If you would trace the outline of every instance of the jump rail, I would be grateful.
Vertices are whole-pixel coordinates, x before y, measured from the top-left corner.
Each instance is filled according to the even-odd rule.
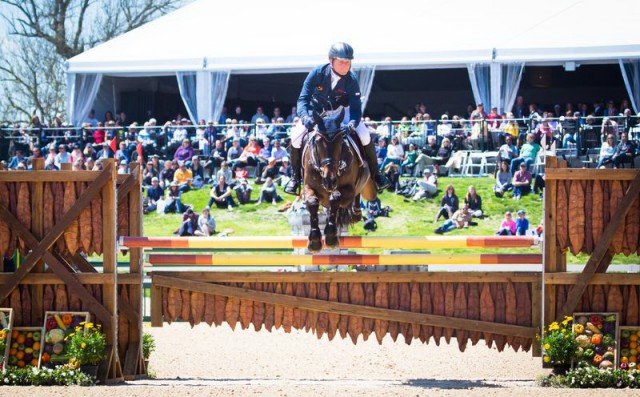
[[[425,236],[414,237],[386,236],[381,237],[373,236],[360,237],[356,236],[340,237],[340,247],[349,249],[362,248],[399,249],[489,248],[529,248],[533,246],[540,246],[541,241],[538,237],[520,236]],[[308,240],[306,236],[293,237],[289,236],[239,237],[125,237],[120,238],[120,247],[137,248],[216,249],[289,249],[306,248]]]

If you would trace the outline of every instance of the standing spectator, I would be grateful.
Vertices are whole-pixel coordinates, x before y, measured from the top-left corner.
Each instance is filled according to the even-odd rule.
[[[262,107],[258,106],[256,110],[256,114],[253,115],[251,119],[251,124],[256,124],[256,123],[258,119],[263,119],[261,120],[265,121],[270,119],[263,113],[263,111]]]
[[[501,198],[503,197],[504,193],[513,189],[512,180],[512,175],[509,169],[509,165],[505,160],[500,163],[500,168],[496,175],[496,182],[494,186],[494,193],[496,197]]]
[[[185,211],[185,207],[181,201],[181,196],[182,192],[178,188],[178,183],[171,183],[167,192],[167,196],[165,202],[164,213],[182,213]]]
[[[159,180],[157,177],[153,177],[151,181],[151,186],[147,188],[147,206],[144,213],[152,212],[156,210],[158,205],[159,201],[164,198],[164,194],[165,192],[163,188],[159,185]]]
[[[272,178],[268,177],[266,180],[264,185],[262,186],[260,196],[257,205],[259,205],[263,202],[270,202],[274,205],[283,200],[281,196],[277,194],[276,186]]]
[[[512,218],[512,214],[509,210],[505,213],[505,217],[496,235],[509,236],[515,235],[516,233],[516,224],[513,220]]]
[[[86,120],[87,123],[91,124],[92,127],[96,127],[97,126],[99,121],[98,120],[95,116],[95,110],[93,109],[91,109],[88,116]]]
[[[526,212],[523,210],[519,210],[518,213],[518,218],[515,223],[516,223],[516,234],[519,236],[524,236],[526,235],[529,228],[529,222],[527,218],[526,220]]]
[[[467,192],[465,196],[464,202],[468,205],[473,217],[478,217],[478,218],[483,216],[482,206],[482,202],[481,198],[477,193],[475,187],[472,185],[468,187]]]
[[[605,141],[607,136],[609,135],[613,135],[614,136],[614,140],[617,139],[618,135],[618,124],[612,119],[608,117],[604,117],[606,118],[603,118],[603,123],[601,127],[601,138],[603,142]]]
[[[212,188],[210,192],[210,198],[207,206],[211,207],[214,203],[217,208],[228,208],[228,210],[232,210],[235,205],[232,196],[232,191],[230,186],[226,182],[225,176],[221,175],[219,179],[219,183]]]
[[[440,234],[457,229],[468,228],[470,222],[472,218],[472,214],[467,204],[463,204],[462,208],[454,213],[451,218],[446,220],[442,225],[435,230],[435,233]]]
[[[195,235],[202,236],[210,236],[216,233],[216,224],[215,219],[211,216],[209,207],[205,207],[202,211],[201,215],[198,219],[198,229],[194,233]]]
[[[445,219],[449,219],[453,213],[457,211],[459,207],[459,200],[455,193],[455,189],[452,185],[448,185],[445,193],[441,200],[440,207],[439,211],[433,223],[438,222],[440,217],[444,217]]]
[[[531,189],[532,175],[529,173],[527,165],[521,162],[519,171],[515,173],[513,181],[513,199],[520,200],[521,196],[530,193]]]

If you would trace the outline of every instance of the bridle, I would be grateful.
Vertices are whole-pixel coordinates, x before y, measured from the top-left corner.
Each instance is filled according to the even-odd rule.
[[[345,137],[347,132],[347,128],[341,128],[330,136],[317,130],[315,130],[309,134],[310,146],[311,153],[310,154],[312,167],[317,171],[320,172],[322,167],[331,166],[335,161],[339,161],[337,176],[341,176],[346,167],[346,162],[342,158],[342,154],[340,159],[335,159],[331,156],[334,150],[327,150],[327,157],[320,159],[318,155],[317,146],[318,136],[328,145],[328,149],[332,147],[338,137],[342,137],[342,141],[341,145],[345,146]]]

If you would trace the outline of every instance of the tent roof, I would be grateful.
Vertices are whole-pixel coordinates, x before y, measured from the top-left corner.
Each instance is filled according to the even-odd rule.
[[[312,7],[303,7],[297,0],[276,0],[269,2],[254,0],[217,1],[199,0],[68,60],[69,73],[102,73],[110,75],[160,75],[192,70],[230,70],[234,73],[272,73],[304,71],[325,61],[329,45],[337,41],[346,41],[355,47],[356,64],[377,65],[377,70],[450,67],[465,67],[467,63],[510,62],[561,63],[565,61],[588,62],[612,62],[621,57],[632,58],[640,57],[640,30],[635,29],[635,20],[640,14],[640,5],[633,0],[619,0],[614,7],[607,7],[597,0],[540,0],[535,3],[498,0],[487,3],[462,0],[395,0],[381,7],[363,0],[327,0],[322,2],[318,12],[309,11]]]

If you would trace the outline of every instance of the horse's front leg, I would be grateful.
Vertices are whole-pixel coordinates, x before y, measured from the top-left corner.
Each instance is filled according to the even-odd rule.
[[[324,230],[325,238],[325,243],[328,248],[336,248],[339,246],[338,231],[336,217],[337,219],[337,214],[342,198],[341,191],[337,190],[332,192],[329,198],[329,212],[326,225]]]
[[[308,191],[306,195],[306,199],[305,203],[310,215],[310,231],[308,239],[309,239],[307,247],[308,251],[312,253],[316,253],[322,250],[322,237],[318,222],[318,217],[319,201],[317,197],[313,191]]]
[[[360,194],[357,194],[354,199],[353,202],[352,211],[353,209],[353,214],[351,218],[351,223],[356,223],[361,221],[362,219],[362,212],[360,204],[361,198]]]

